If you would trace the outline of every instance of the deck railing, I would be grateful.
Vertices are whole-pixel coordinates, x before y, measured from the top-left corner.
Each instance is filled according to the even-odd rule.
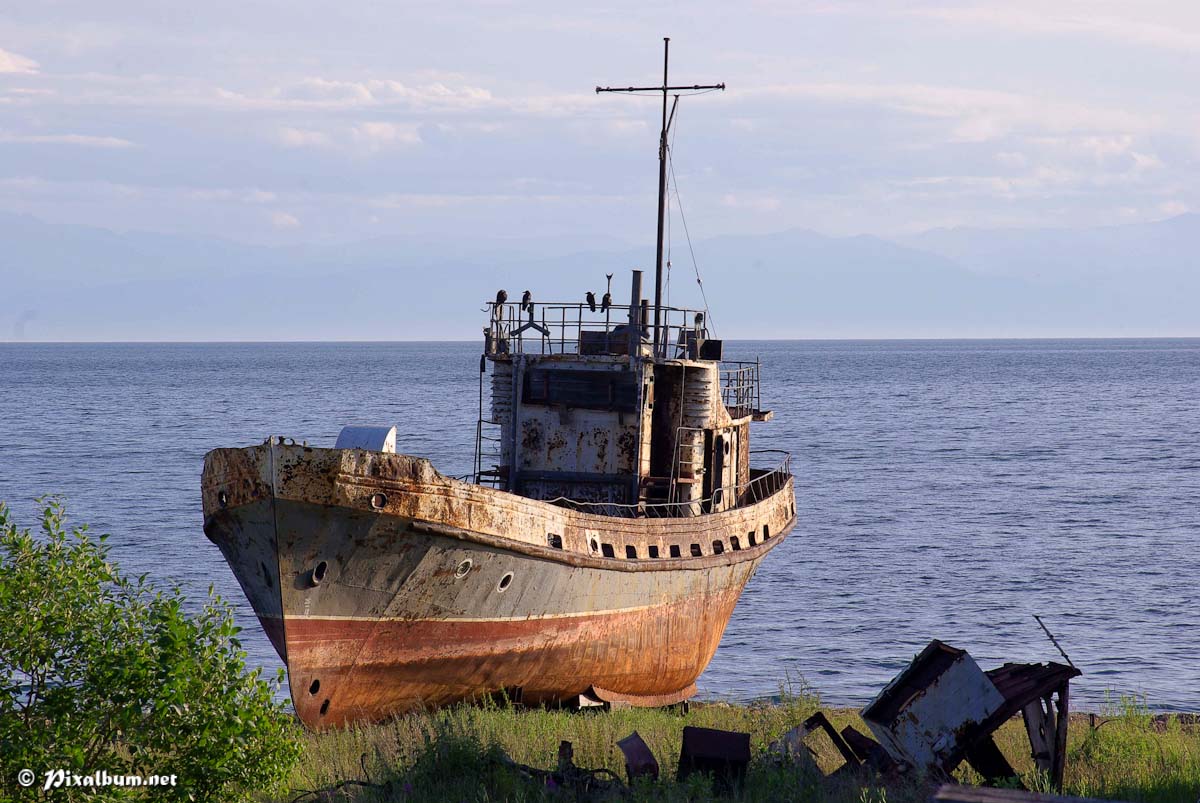
[[[761,410],[760,367],[759,360],[752,361],[722,361],[720,371],[722,399],[732,418],[740,418],[751,415],[755,412]]]
[[[486,334],[487,353],[586,354],[629,354],[631,342],[634,350],[649,353],[651,348],[653,308],[637,307],[631,324],[631,306],[615,304],[604,310],[598,305],[594,311],[588,303],[534,302],[524,306],[519,302],[488,302],[489,319]],[[662,307],[663,355],[670,358],[687,358],[689,344],[706,337],[703,312],[680,308]]]
[[[723,494],[734,494],[738,500],[735,507],[743,507],[765,500],[780,490],[792,477],[790,466],[791,455],[784,450],[751,450],[751,456],[769,454],[778,458],[771,469],[751,468],[751,478],[747,481],[730,488],[720,489],[711,496],[704,499],[681,502],[667,502],[624,504],[580,501],[562,497],[546,500],[553,504],[596,515],[626,518],[673,518],[696,517],[702,510],[711,509],[712,501],[719,500]]]

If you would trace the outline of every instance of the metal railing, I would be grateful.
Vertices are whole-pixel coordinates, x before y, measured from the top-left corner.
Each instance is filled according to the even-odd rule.
[[[629,354],[631,342],[635,351],[651,353],[653,308],[621,305],[593,309],[587,303],[533,302],[523,306],[520,302],[488,303],[489,321],[486,331],[486,348],[489,354],[506,353],[569,354]],[[665,356],[682,357],[687,355],[689,343],[706,336],[703,312],[683,308],[662,307],[663,347],[658,350]],[[631,309],[636,312],[631,324]]]
[[[760,361],[721,361],[720,380],[723,403],[733,418],[740,418],[751,415],[761,409],[760,374]]]
[[[695,517],[700,510],[710,509],[713,501],[721,498],[723,494],[735,493],[738,500],[736,507],[744,507],[765,500],[780,490],[792,477],[790,466],[791,455],[785,451],[769,449],[765,450],[751,450],[751,455],[762,454],[772,454],[782,456],[774,468],[764,469],[751,468],[751,474],[759,473],[746,482],[729,488],[718,489],[712,496],[703,499],[681,502],[665,502],[626,504],[580,501],[561,496],[547,501],[553,504],[591,514],[623,518],[676,518]]]

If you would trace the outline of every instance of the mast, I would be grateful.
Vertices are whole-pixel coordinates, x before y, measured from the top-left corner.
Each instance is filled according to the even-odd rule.
[[[662,94],[662,122],[659,152],[659,175],[657,209],[657,228],[653,339],[653,354],[660,356],[661,336],[660,327],[663,273],[664,222],[666,206],[667,138],[668,121],[667,112],[669,38],[664,36],[664,52]]]
[[[662,91],[662,123],[659,147],[659,170],[655,283],[653,327],[653,354],[660,357],[665,353],[662,342],[662,297],[664,238],[666,203],[666,185],[668,154],[668,134],[679,97],[678,93],[668,117],[667,95],[673,91],[696,90],[725,90],[725,84],[680,86],[670,86],[668,79],[669,53],[669,37],[664,37],[663,81],[661,86],[651,87],[596,87],[596,92],[633,92]]]

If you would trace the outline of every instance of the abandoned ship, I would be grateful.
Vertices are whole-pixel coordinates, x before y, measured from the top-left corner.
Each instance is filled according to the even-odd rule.
[[[510,302],[503,290],[486,306],[474,472],[463,478],[444,477],[424,458],[396,453],[395,428],[346,427],[332,449],[275,437],[250,448],[218,448],[205,456],[202,480],[204,531],[222,552],[287,669],[295,711],[305,724],[320,729],[499,692],[530,704],[662,706],[686,700],[712,657],[743,588],[765,556],[793,529],[795,506],[789,459],[783,452],[750,450],[750,425],[772,417],[760,407],[759,363],[724,361],[722,341],[709,337],[706,312],[662,305],[662,246],[669,91],[664,62],[663,119],[660,146],[659,238],[654,301],[642,299],[642,271],[632,271],[628,304],[613,304],[611,295],[568,303]]]

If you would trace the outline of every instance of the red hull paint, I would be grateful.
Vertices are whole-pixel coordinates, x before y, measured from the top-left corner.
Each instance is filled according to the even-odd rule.
[[[303,721],[318,727],[335,727],[363,718],[378,720],[396,712],[439,705],[503,689],[529,703],[557,700],[596,687],[639,696],[668,695],[687,689],[711,659],[739,594],[734,591],[642,611],[585,614],[561,618],[500,621],[404,620],[363,621],[289,618],[286,625],[289,668],[297,711]]]

